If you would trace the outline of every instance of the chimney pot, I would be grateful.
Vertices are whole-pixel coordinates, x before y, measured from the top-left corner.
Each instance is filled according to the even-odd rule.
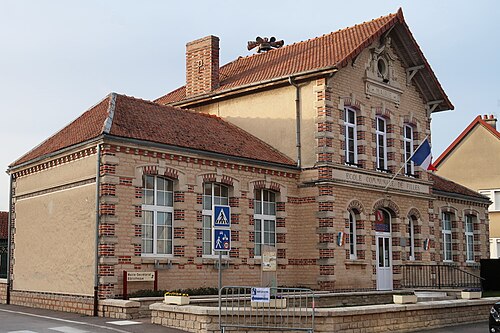
[[[497,121],[496,117],[492,114],[488,116],[486,115],[485,114],[484,121],[494,129],[496,130],[496,125]]]
[[[219,38],[211,35],[203,38],[192,41],[186,44],[186,97],[208,93],[219,87]]]

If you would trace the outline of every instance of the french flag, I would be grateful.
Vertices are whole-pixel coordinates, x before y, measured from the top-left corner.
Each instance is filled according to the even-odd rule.
[[[415,165],[425,170],[429,170],[434,171],[437,169],[432,165],[432,160],[431,147],[427,138],[424,140],[413,154],[411,158],[410,157],[411,161],[415,163]]]

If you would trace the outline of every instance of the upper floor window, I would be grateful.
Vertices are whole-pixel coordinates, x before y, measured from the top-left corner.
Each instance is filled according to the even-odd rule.
[[[443,248],[443,261],[452,261],[452,217],[451,213],[447,212],[443,212],[442,215],[442,226]]]
[[[414,146],[413,137],[413,127],[409,126],[410,125],[405,125],[404,128],[403,143],[404,141],[404,149],[405,171],[405,175],[409,175],[410,176],[414,175],[414,162],[413,162],[409,160],[411,156],[413,153],[413,144]]]
[[[349,249],[350,259],[352,260],[356,260],[357,258],[357,241],[356,236],[357,238],[356,227],[356,217],[354,213],[355,212],[349,211]]]
[[[471,215],[467,214],[469,215],[465,215],[465,226],[464,224],[465,229],[466,257],[466,261],[471,262],[475,261],[474,260],[474,224],[475,216]]]
[[[500,189],[494,189],[490,190],[479,190],[479,194],[480,193],[488,197],[492,203],[489,207],[488,211],[500,211]]]
[[[345,163],[349,165],[357,165],[357,132],[356,115],[356,111],[349,108],[344,108],[344,118],[345,140]]]
[[[276,193],[265,189],[255,190],[254,211],[254,216],[255,256],[262,256],[262,245],[266,245],[275,246],[276,242]]]
[[[163,256],[172,255],[173,251],[173,181],[161,177],[146,175],[144,178],[143,197],[142,212],[142,256]]]
[[[202,252],[204,256],[214,255],[212,243],[213,241],[212,227],[213,205],[229,205],[229,190],[227,186],[216,183],[204,183],[203,188],[203,193],[202,204],[203,208],[202,213]],[[227,252],[222,252],[223,254],[227,254]]]
[[[386,120],[381,117],[376,117],[375,122],[376,120],[376,149],[377,169],[383,171],[387,171],[387,129]]]

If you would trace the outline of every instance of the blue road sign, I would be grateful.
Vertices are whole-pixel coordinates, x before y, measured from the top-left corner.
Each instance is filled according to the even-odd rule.
[[[213,250],[216,251],[227,251],[231,250],[231,234],[230,229],[219,229],[215,228],[214,231],[214,235]]]
[[[228,206],[216,205],[214,207],[214,211],[213,226],[216,227],[226,228],[230,228],[231,223],[230,220],[231,216],[230,215],[230,207]]]

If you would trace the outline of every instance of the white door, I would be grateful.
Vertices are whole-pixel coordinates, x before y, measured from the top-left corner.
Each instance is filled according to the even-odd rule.
[[[390,234],[380,234],[376,236],[377,252],[377,290],[393,290],[392,263],[392,249],[391,238]]]

